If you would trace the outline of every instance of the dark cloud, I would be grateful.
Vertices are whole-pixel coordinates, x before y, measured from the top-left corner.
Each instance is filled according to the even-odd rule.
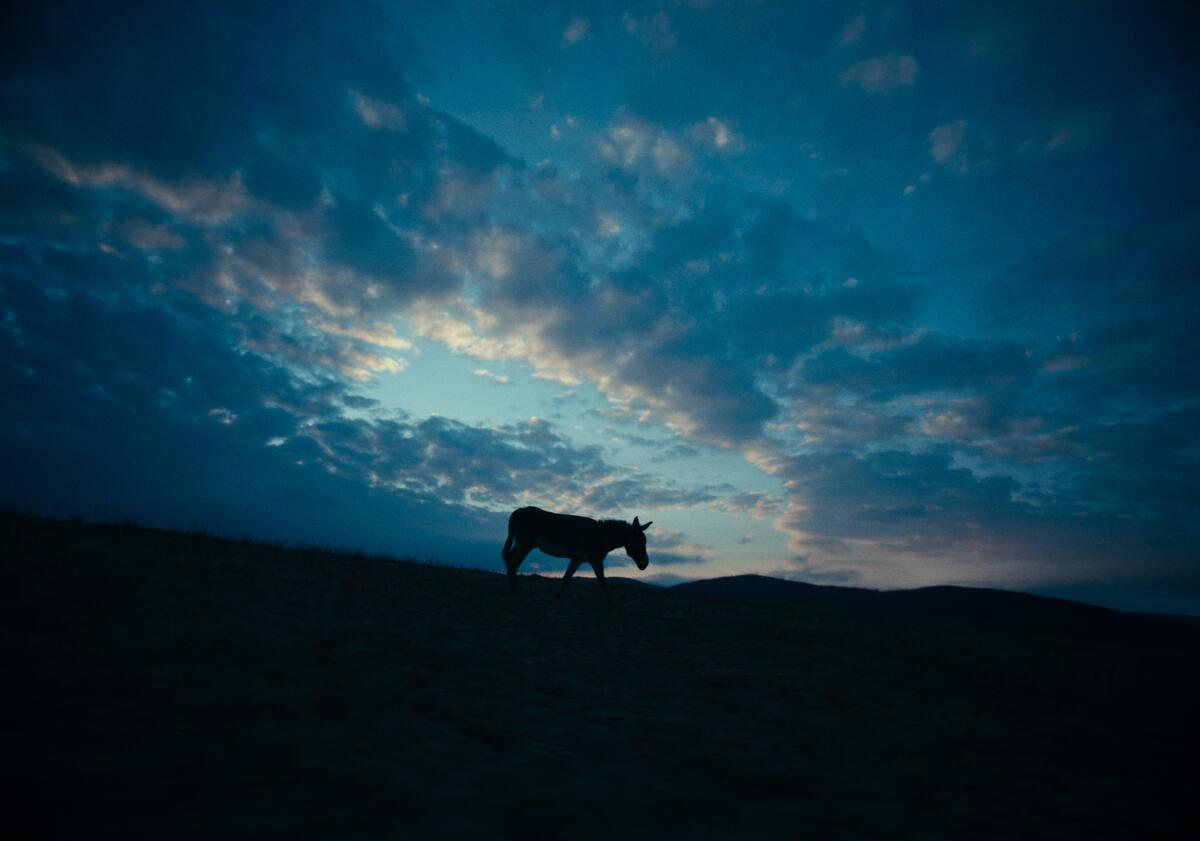
[[[434,553],[448,559],[472,563],[480,546],[500,527],[498,518],[427,495],[378,491],[329,470],[322,450],[297,432],[313,418],[335,418],[348,394],[332,381],[300,380],[261,357],[237,351],[219,314],[181,299],[177,309],[64,282],[59,293],[8,275],[4,279],[1,384],[4,397],[0,434],[12,470],[4,485],[4,502],[47,513],[137,518],[150,523],[180,527],[201,523],[228,533],[244,533],[289,540],[335,542],[398,552]]]
[[[634,506],[701,505],[729,488],[676,489],[629,470],[622,478],[597,446],[576,447],[544,420],[495,427],[475,426],[436,416],[417,422],[400,416],[366,418],[346,412],[375,405],[349,392],[339,377],[298,376],[259,353],[238,348],[238,333],[220,314],[185,295],[150,301],[134,278],[118,296],[84,281],[113,257],[98,252],[31,280],[18,270],[38,255],[11,248],[4,262],[1,388],[6,396],[0,427],[5,451],[20,452],[4,500],[45,511],[139,518],[172,526],[211,521],[226,529],[285,538],[355,542],[393,551],[455,553],[449,560],[475,563],[459,553],[502,533],[501,518],[485,508],[511,508],[531,501],[562,502],[603,515],[624,516]]]
[[[806,510],[789,520],[790,525],[820,534],[823,539],[841,541],[865,539],[921,548],[955,549],[982,521],[993,522],[1007,507],[1019,485],[1009,477],[976,477],[969,469],[954,466],[950,454],[934,452],[920,454],[904,451],[881,451],[857,457],[847,454],[820,456],[797,456],[790,462],[787,474],[810,502]]]
[[[536,336],[537,342],[523,354],[531,361],[580,373],[604,383],[606,391],[666,415],[677,426],[706,441],[736,447],[757,439],[780,408],[764,387],[763,373],[787,370],[793,359],[831,338],[839,323],[851,320],[865,330],[886,330],[911,320],[924,290],[901,279],[899,266],[859,235],[800,219],[787,207],[754,199],[733,199],[719,188],[698,212],[684,213],[657,227],[630,267],[597,265],[588,256],[587,240],[533,236],[517,228],[494,228],[476,241],[474,256],[488,276],[479,293],[490,336]]]
[[[1129,557],[1138,557],[1139,568],[1148,574],[1185,567],[1200,545],[1200,538],[1184,512],[1194,504],[1196,490],[1190,481],[1176,482],[1158,494],[1141,495],[1145,488],[1122,488],[1113,499],[1128,499],[1129,490],[1139,494],[1141,511],[1122,511],[1107,505],[1093,483],[1118,478],[1122,472],[1084,470],[1081,476],[1041,495],[1026,494],[1021,483],[1008,476],[982,474],[957,464],[949,453],[889,451],[861,455],[800,456],[788,461],[780,473],[788,479],[790,492],[806,504],[787,511],[778,523],[792,535],[799,567],[814,574],[841,573],[863,580],[888,568],[893,580],[917,584],[962,576],[962,580],[989,580],[1027,586],[1030,580],[1066,582],[1121,580],[1128,575]]]
[[[999,321],[1077,329],[1103,317],[1134,312],[1151,312],[1173,318],[1181,304],[1194,306],[1197,296],[1195,280],[1200,264],[1200,214],[1190,213],[1125,225],[1086,225],[1051,242],[1040,252],[1019,263],[991,283],[982,301],[986,317]]]
[[[1035,367],[1025,350],[1015,343],[974,341],[926,336],[912,343],[865,357],[843,348],[832,348],[805,362],[802,368],[803,381],[807,384],[833,388],[885,401],[901,395],[925,392],[989,392],[1002,390],[1033,374]]]
[[[47,3],[24,7],[10,24],[3,69],[7,82],[1,106],[9,131],[55,148],[86,164],[116,160],[142,167],[168,179],[191,175],[220,176],[276,148],[280,153],[273,166],[285,166],[288,138],[304,138],[304,143],[319,145],[340,113],[349,86],[396,98],[404,93],[404,63],[412,51],[392,17],[373,4],[362,4],[352,16],[316,3],[262,3],[250,8],[227,2],[165,5],[137,2]],[[300,189],[296,181],[289,181],[288,190]]]
[[[242,6],[220,3],[168,7],[142,3],[44,5],[23,10],[5,64],[0,109],[5,129],[0,138],[9,165],[0,174],[0,189],[14,198],[5,208],[22,224],[69,236],[103,233],[69,229],[83,220],[96,224],[112,203],[142,204],[142,215],[172,215],[158,229],[118,227],[127,243],[142,250],[183,238],[194,246],[170,279],[188,275],[214,300],[244,296],[257,307],[276,307],[281,293],[330,312],[396,309],[417,297],[437,297],[456,288],[455,274],[438,254],[413,243],[461,238],[463,221],[485,212],[498,170],[516,164],[492,141],[413,96],[406,82],[406,64],[416,55],[390,11],[365,3],[350,15],[315,4]],[[192,225],[218,231],[188,237]]]

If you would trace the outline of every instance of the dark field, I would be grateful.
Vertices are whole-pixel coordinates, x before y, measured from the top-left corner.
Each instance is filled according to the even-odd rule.
[[[4,650],[10,704],[4,746],[6,824],[27,825],[31,838],[119,833],[134,837],[495,838],[1000,838],[1185,837],[1195,816],[1198,648],[1185,639],[1127,641],[1016,633],[788,605],[712,600],[614,579],[612,610],[589,580],[573,581],[561,603],[550,598],[555,581],[527,577],[515,599],[496,574],[122,527],[44,521],[9,515],[0,520],[5,560]]]

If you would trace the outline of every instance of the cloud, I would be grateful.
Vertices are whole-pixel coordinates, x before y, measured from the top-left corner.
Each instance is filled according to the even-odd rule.
[[[873,400],[888,400],[900,395],[931,391],[954,392],[983,390],[996,391],[1033,374],[1034,364],[1022,348],[1017,344],[943,339],[934,336],[925,336],[913,342],[866,356],[853,353],[843,348],[831,348],[806,361],[801,369],[804,382],[869,396]]]
[[[856,43],[860,40],[867,28],[867,18],[865,13],[860,12],[848,21],[841,31],[838,38],[839,42],[842,46],[850,46]]]
[[[351,95],[355,109],[365,125],[372,128],[394,130],[403,130],[405,126],[405,112],[403,107],[399,104],[369,97],[357,91],[352,90]]]
[[[479,378],[491,381],[501,385],[508,385],[511,381],[507,375],[497,374],[486,369],[475,369],[472,374]]]
[[[639,17],[627,12],[622,18],[622,22],[627,32],[638,38],[645,47],[656,53],[665,53],[675,48],[678,43],[678,38],[673,26],[671,19],[664,10],[660,10],[656,14]]]
[[[730,494],[714,501],[712,507],[720,511],[735,514],[745,513],[758,520],[773,519],[781,512],[780,501],[773,495],[765,492],[757,491]]]
[[[167,223],[155,223],[141,217],[131,216],[117,221],[114,226],[120,238],[135,248],[145,252],[172,251],[182,249],[186,244],[186,240]]]
[[[888,93],[914,84],[919,73],[917,61],[912,55],[891,53],[883,56],[875,57],[856,63],[842,72],[840,79],[842,86],[856,86],[866,93]]]
[[[579,17],[573,17],[563,31],[562,36],[564,43],[569,44],[575,44],[584,38],[587,34],[591,25],[587,18]]]
[[[26,136],[89,166],[114,160],[167,183],[183,177],[210,178],[239,168],[253,148],[274,138],[319,137],[346,104],[347,86],[370,98],[391,99],[381,93],[405,77],[403,61],[412,53],[386,11],[366,6],[353,16],[314,7],[297,17],[285,4],[263,3],[250,10],[226,1],[169,8],[119,0],[113,3],[83,3],[68,16],[39,12],[22,19],[21,49],[12,52],[6,67],[9,83],[4,98],[5,122]],[[328,50],[312,50],[314,43],[326,43]]]
[[[971,169],[966,149],[967,124],[964,119],[936,127],[930,134],[928,140],[932,161],[960,175],[966,175]]]
[[[1200,267],[1200,249],[1195,244],[1200,236],[1200,215],[1190,212],[1163,218],[1152,218],[1121,225],[1084,225],[1053,239],[1031,255],[1013,265],[991,280],[979,304],[990,321],[1008,324],[1023,322],[1058,327],[1059,315],[1074,319],[1151,313],[1173,320],[1181,314],[1181,306],[1195,297],[1191,279]]]
[[[164,210],[182,216],[189,222],[206,225],[218,225],[231,221],[248,209],[249,200],[240,174],[235,173],[223,181],[193,178],[172,183],[161,180],[147,173],[120,163],[108,162],[92,166],[81,166],[69,160],[57,150],[32,143],[25,150],[30,158],[60,180],[74,187],[111,188],[132,192],[152,202]]]
[[[742,152],[745,148],[745,139],[727,123],[715,117],[711,116],[702,122],[694,124],[689,130],[689,134],[694,142],[723,154],[736,154]]]
[[[792,503],[776,524],[790,535],[797,566],[807,574],[840,574],[862,584],[890,581],[892,586],[913,586],[959,580],[1004,582],[1028,586],[1031,581],[1096,579],[1120,574],[1129,551],[1138,551],[1146,563],[1162,568],[1179,562],[1179,548],[1153,547],[1139,526],[1084,509],[1065,495],[1040,498],[1035,502],[1022,498],[1020,484],[1010,477],[982,475],[954,464],[949,454],[883,451],[856,456],[837,454],[792,457],[776,464],[776,471],[788,482]]]
[[[692,161],[691,152],[685,144],[670,133],[628,113],[619,113],[609,125],[597,148],[600,158],[629,172],[646,174],[666,178],[683,176],[689,171]]]

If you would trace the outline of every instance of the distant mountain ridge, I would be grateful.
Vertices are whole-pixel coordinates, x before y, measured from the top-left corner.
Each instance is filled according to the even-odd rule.
[[[1149,642],[1200,645],[1200,617],[1130,613],[1073,601],[1013,591],[955,586],[934,586],[908,590],[881,591],[862,588],[819,585],[760,575],[739,575],[681,583],[670,588],[673,592],[692,597],[794,605],[805,608],[842,611],[920,621],[933,621],[997,630],[1137,643]]]

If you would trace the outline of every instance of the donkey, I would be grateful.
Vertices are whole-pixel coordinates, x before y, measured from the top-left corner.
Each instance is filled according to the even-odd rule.
[[[502,551],[507,570],[510,592],[515,592],[518,568],[532,549],[537,548],[549,555],[571,559],[554,598],[560,598],[567,582],[584,561],[591,565],[607,602],[612,604],[604,575],[603,560],[609,552],[622,547],[642,571],[649,565],[644,533],[652,523],[640,524],[637,517],[630,523],[617,520],[596,520],[585,517],[548,512],[536,507],[523,507],[510,514],[507,539]]]

